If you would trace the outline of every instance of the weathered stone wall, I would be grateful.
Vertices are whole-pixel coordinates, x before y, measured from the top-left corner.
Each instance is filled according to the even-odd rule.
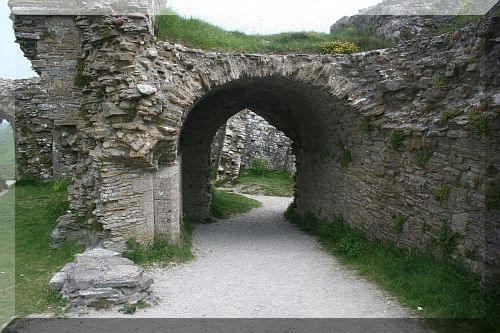
[[[295,173],[295,158],[292,153],[292,145],[291,140],[264,119],[249,110],[245,110],[230,118],[218,131],[213,141],[211,151],[211,158],[212,166],[217,172],[217,178],[222,179],[235,180],[239,175],[241,167],[249,168],[254,160],[258,158],[266,161],[268,168],[274,171],[286,171],[291,173]]]
[[[74,146],[77,139],[76,126],[83,121],[79,115],[82,96],[80,89],[74,85],[79,60],[82,55],[80,35],[74,17],[56,16],[41,17],[37,16],[15,16],[14,23],[17,40],[25,54],[32,62],[33,69],[40,75],[39,79],[20,81],[15,91],[16,97],[17,141],[18,153],[17,162],[21,177],[36,177],[44,179],[61,178],[72,178],[79,151]]]
[[[181,214],[192,220],[208,218],[210,198],[210,147],[217,130],[232,116],[247,107],[274,124],[292,140],[297,167],[295,203],[300,213],[312,212],[325,220],[341,214],[347,223],[365,232],[370,237],[409,246],[433,246],[438,254],[447,252],[485,275],[491,275],[498,263],[498,173],[499,165],[498,78],[499,58],[498,18],[492,17],[451,34],[430,39],[414,40],[391,49],[341,56],[295,55],[252,55],[206,52],[155,40],[150,34],[150,18],[137,16],[95,16],[79,18],[76,22],[81,40],[83,88],[71,89],[82,104],[78,116],[84,120],[76,124],[78,162],[70,194],[71,212],[64,221],[73,227],[82,216],[86,218],[87,227],[101,226],[100,237],[106,247],[120,249],[127,238],[134,237],[141,241],[151,240],[154,235],[177,239]],[[68,94],[51,87],[49,95]],[[454,244],[444,243],[447,235],[453,235]],[[60,63],[49,62],[49,68],[59,68]]]

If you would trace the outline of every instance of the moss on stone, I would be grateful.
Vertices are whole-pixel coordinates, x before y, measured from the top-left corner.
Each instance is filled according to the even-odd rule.
[[[444,186],[434,189],[433,193],[437,201],[443,201],[449,198],[451,190],[451,188],[447,185],[442,185]]]
[[[74,80],[74,85],[79,88],[84,88],[89,86],[92,79],[88,76],[84,75],[85,66],[85,62],[84,59],[79,59],[76,65],[76,72]]]
[[[403,232],[404,228],[405,225],[407,221],[405,217],[401,215],[399,216],[397,216],[394,220],[394,228],[397,233],[400,234]]]
[[[389,134],[389,140],[393,148],[393,149],[397,149],[401,147],[406,136],[403,132],[396,130],[392,130]]]
[[[478,135],[481,135],[487,132],[488,128],[488,126],[485,114],[483,110],[479,109],[472,111],[469,117],[469,123],[473,132]]]
[[[500,210],[500,182],[496,182],[490,185],[490,186],[487,190],[485,196],[485,200],[486,208],[489,210]]]
[[[431,147],[425,146],[417,150],[416,155],[416,157],[417,165],[422,168],[425,168],[427,164],[432,157],[433,155],[433,151]]]
[[[340,158],[341,167],[345,169],[348,168],[349,165],[353,160],[351,151],[348,149],[344,149],[343,152],[341,159]]]
[[[443,126],[445,126],[448,122],[449,120],[454,118],[457,117],[463,113],[459,110],[451,108],[447,108],[446,110],[441,113],[440,121],[440,125]]]

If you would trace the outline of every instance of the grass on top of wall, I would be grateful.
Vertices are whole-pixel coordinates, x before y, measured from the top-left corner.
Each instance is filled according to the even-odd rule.
[[[50,292],[48,288],[48,282],[54,273],[61,269],[64,265],[73,260],[75,254],[81,252],[84,248],[72,242],[67,242],[59,249],[50,248],[50,234],[55,226],[56,219],[65,213],[68,208],[68,195],[67,190],[68,184],[64,182],[55,182],[25,181],[15,185],[15,249],[16,259],[15,263],[16,301],[16,315],[20,317],[35,313],[50,311],[58,311],[62,304],[59,294]]]
[[[228,31],[198,19],[186,18],[173,14],[156,16],[155,29],[157,37],[161,40],[179,43],[191,48],[197,48],[216,51],[227,51],[251,53],[325,53],[327,44],[334,41],[354,43],[359,51],[363,51],[384,48],[391,46],[390,42],[375,35],[374,30],[368,28],[363,30],[352,28],[346,28],[338,29],[329,34],[314,32],[290,32],[268,35],[249,35],[235,31]],[[350,51],[346,48],[345,53]]]
[[[212,190],[211,215],[217,219],[225,219],[233,215],[246,213],[250,211],[255,208],[261,207],[262,203],[258,201],[248,198],[242,195],[215,189]]]
[[[485,318],[491,325],[498,314],[498,304],[494,301],[500,296],[498,286],[489,288],[484,287],[475,275],[458,263],[444,260],[437,260],[429,254],[413,249],[405,249],[368,240],[359,232],[353,229],[338,218],[334,221],[320,221],[312,213],[300,217],[292,204],[286,213],[287,219],[304,231],[315,236],[320,242],[326,251],[334,255],[345,265],[356,270],[361,275],[375,282],[392,294],[403,304],[425,318]],[[422,310],[418,311],[419,306]]]

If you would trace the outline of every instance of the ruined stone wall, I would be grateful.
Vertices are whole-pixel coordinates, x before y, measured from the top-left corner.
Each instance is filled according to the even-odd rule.
[[[82,95],[80,89],[75,85],[75,81],[79,60],[82,54],[80,35],[74,17],[56,16],[15,16],[14,23],[17,40],[26,56],[31,60],[33,69],[41,76],[37,79],[24,81],[19,83],[15,90],[16,98],[17,145],[18,149],[17,162],[20,172],[19,177],[33,177],[45,179],[62,178],[71,178],[74,172],[76,162],[78,158],[78,150],[75,145],[76,137],[76,126],[83,121],[79,115],[82,102]]]
[[[216,168],[219,179],[226,179],[233,180],[239,177],[240,167],[250,168],[254,159],[262,159],[266,162],[269,169],[275,171],[286,171],[290,173],[295,173],[295,159],[292,153],[292,145],[291,140],[264,119],[249,110],[245,110],[230,118],[218,131],[213,141],[211,151],[211,158],[212,168]]]
[[[414,40],[391,49],[348,55],[330,56],[308,55],[252,55],[206,52],[155,40],[150,34],[150,19],[142,17],[104,17],[79,17],[76,23],[81,39],[83,88],[72,90],[76,99],[83,96],[79,116],[84,120],[76,125],[78,161],[70,194],[71,210],[64,223],[74,227],[82,216],[89,226],[100,227],[100,237],[108,248],[123,248],[124,241],[131,236],[145,242],[157,235],[177,240],[181,215],[196,219],[208,218],[210,198],[210,147],[218,128],[232,116],[247,107],[277,125],[293,142],[292,150],[297,159],[296,194],[295,203],[300,213],[312,212],[326,220],[342,214],[345,221],[375,239],[395,242],[403,246],[433,247],[438,255],[450,255],[467,263],[478,272],[489,275],[498,267],[498,171],[499,167],[498,76],[499,62],[498,19],[494,17],[469,26],[456,33],[430,39]],[[51,87],[52,93],[68,94]],[[53,69],[61,64],[51,63]]]

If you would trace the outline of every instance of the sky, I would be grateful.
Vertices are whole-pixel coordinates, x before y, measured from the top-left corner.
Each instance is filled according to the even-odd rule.
[[[352,0],[348,1],[330,0],[240,0],[167,0],[167,5],[183,16],[199,18],[229,30],[234,30],[254,34],[258,33],[263,34],[275,33],[287,31],[309,31],[328,32],[331,25],[341,17],[355,14],[361,9],[366,8],[380,2],[380,0]],[[15,40],[9,9],[7,5],[7,0],[0,0],[0,78],[13,79],[29,78],[37,75],[31,68],[30,62],[26,59]]]

